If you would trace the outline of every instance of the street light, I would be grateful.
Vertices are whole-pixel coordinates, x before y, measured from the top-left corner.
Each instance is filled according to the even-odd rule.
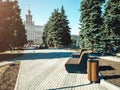
[[[11,44],[11,54],[12,52],[13,51],[16,40],[15,39],[17,35],[17,30],[14,30],[13,35],[13,40]]]
[[[14,30],[14,44],[15,45],[17,34],[17,30]],[[16,46],[14,46],[13,50],[15,47]]]

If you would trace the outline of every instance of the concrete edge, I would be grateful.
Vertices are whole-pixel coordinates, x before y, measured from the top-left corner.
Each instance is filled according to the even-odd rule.
[[[120,90],[120,87],[117,86],[111,83],[105,81],[101,73],[99,73],[100,80],[100,84],[104,86],[106,87],[104,88],[107,88],[109,90]]]
[[[21,69],[21,62],[20,60],[20,65],[18,74],[17,79],[16,81],[14,90],[18,90],[18,85],[19,81],[20,77],[19,79],[20,75]]]
[[[2,66],[14,63],[15,62],[8,62],[4,63],[4,62],[0,64],[0,66]]]

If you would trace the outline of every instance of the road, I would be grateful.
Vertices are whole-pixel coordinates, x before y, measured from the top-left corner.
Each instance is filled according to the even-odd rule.
[[[99,84],[89,84],[91,83],[87,80],[87,76],[88,75],[84,74],[68,73],[65,68],[65,62],[67,62],[68,58],[70,58],[72,54],[73,51],[60,49],[48,49],[44,50],[26,50],[24,53],[26,54],[22,56],[24,57],[16,58],[16,60],[21,60],[21,65],[20,70],[17,81],[16,85],[15,90],[106,90],[104,87]]]

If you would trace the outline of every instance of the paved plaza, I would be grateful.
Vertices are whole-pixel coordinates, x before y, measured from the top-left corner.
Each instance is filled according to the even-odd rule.
[[[107,88],[110,86],[106,86],[104,85],[99,83],[95,84],[91,84],[89,80],[87,78],[87,74],[75,73],[68,73],[65,68],[65,64],[67,61],[72,55],[72,53],[75,51],[60,49],[47,49],[43,50],[26,50],[24,51],[24,55],[13,60],[20,60],[21,62],[20,70],[19,73],[16,84],[15,89],[16,90],[111,90]]]
[[[65,68],[65,66],[64,66],[67,61],[71,56],[73,52],[74,51],[64,50],[56,50],[53,49],[49,50],[29,50],[25,51],[26,54],[22,57],[17,59],[21,60],[21,64],[19,76],[17,81],[15,90],[107,90],[105,87],[100,84],[90,84],[90,83],[87,78],[87,74],[73,73],[68,73]]]

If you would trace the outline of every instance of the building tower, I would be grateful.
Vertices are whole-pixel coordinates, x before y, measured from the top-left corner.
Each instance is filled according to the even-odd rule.
[[[28,9],[26,16],[25,26],[27,37],[27,41],[30,42],[34,42],[35,40],[35,35],[34,28],[34,24],[32,20],[32,17],[30,9]]]
[[[43,35],[44,26],[39,25],[35,25],[34,22],[33,20],[32,22],[32,18],[31,11],[29,8],[26,15],[26,20],[24,22],[25,27],[26,31],[27,39],[28,43],[36,44],[40,42],[42,42],[42,33]]]
[[[28,14],[26,16],[26,22],[28,23],[32,23],[32,17],[30,9],[28,9]]]

